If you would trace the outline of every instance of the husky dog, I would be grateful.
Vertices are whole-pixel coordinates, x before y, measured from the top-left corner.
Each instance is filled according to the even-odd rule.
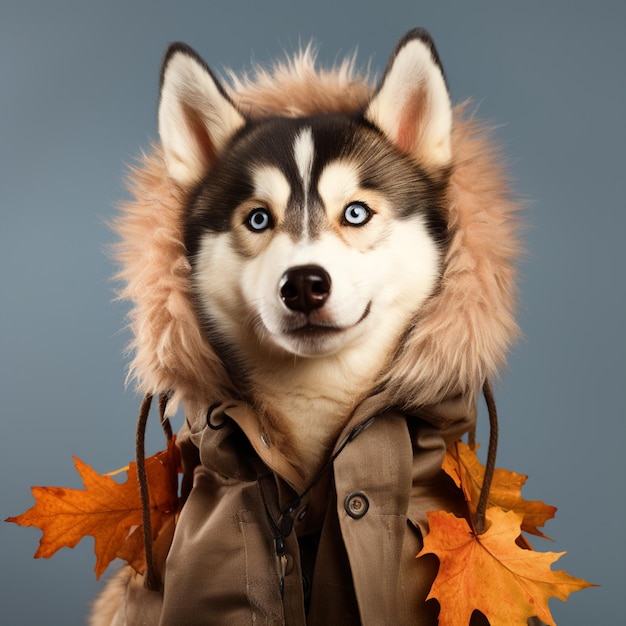
[[[133,197],[117,222],[123,296],[132,301],[133,358],[131,373],[143,393],[166,395],[170,414],[182,402],[186,420],[178,436],[187,487],[173,537],[156,536],[152,574],[164,575],[162,591],[127,568],[114,578],[96,603],[92,625],[179,624],[437,624],[437,610],[426,599],[434,574],[431,560],[417,558],[430,509],[456,510],[441,468],[445,448],[474,425],[476,396],[486,378],[495,373],[515,332],[514,303],[515,212],[497,162],[478,125],[452,110],[442,66],[429,34],[418,28],[401,39],[376,89],[355,72],[352,60],[328,72],[316,70],[310,49],[288,63],[223,86],[197,54],[185,44],[172,44],[163,61],[158,119],[160,143],[131,174]]]
[[[451,106],[439,59],[425,31],[414,31],[401,41],[378,90],[364,112],[326,113],[294,118],[276,117],[251,119],[239,111],[199,57],[186,45],[172,45],[164,61],[158,126],[169,173],[182,186],[193,185],[185,217],[185,243],[192,268],[194,297],[206,336],[248,394],[262,399],[264,430],[305,477],[311,477],[354,408],[370,391],[424,302],[438,286],[447,239],[446,190],[450,160]]]

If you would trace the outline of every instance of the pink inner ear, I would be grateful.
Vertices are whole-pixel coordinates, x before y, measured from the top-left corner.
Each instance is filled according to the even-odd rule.
[[[201,154],[204,161],[203,165],[208,167],[215,161],[217,156],[215,147],[204,124],[203,124],[196,111],[184,103],[182,106],[185,122],[196,141]]]
[[[403,153],[417,156],[417,150],[425,121],[426,105],[426,96],[422,88],[417,91],[412,93],[412,98],[406,102],[402,110],[397,128],[396,145]]]

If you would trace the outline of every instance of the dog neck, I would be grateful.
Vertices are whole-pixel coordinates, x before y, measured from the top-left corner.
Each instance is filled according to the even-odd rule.
[[[382,342],[375,348],[363,349],[363,344],[344,350],[341,354],[314,358],[308,358],[289,356],[256,363],[251,373],[254,381],[256,403],[263,428],[298,472],[305,478],[311,478],[325,461],[342,428],[351,416],[354,410],[372,391],[389,356],[388,344]]]

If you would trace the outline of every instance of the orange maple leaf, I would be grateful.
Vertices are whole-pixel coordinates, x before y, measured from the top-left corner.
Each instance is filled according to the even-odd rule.
[[[35,557],[49,558],[62,547],[73,547],[85,536],[90,535],[95,539],[96,578],[100,577],[112,560],[118,557],[127,561],[141,573],[145,567],[142,537],[142,509],[135,462],[129,465],[125,482],[119,483],[107,475],[100,475],[78,458],[74,458],[76,468],[86,489],[82,490],[53,487],[32,487],[36,504],[20,516],[10,517],[5,520],[23,526],[35,526],[44,531]],[[168,521],[174,518],[179,506],[178,483],[179,457],[173,438],[168,444],[168,449],[146,459],[146,472],[150,489],[150,501],[153,535],[157,542],[162,527],[169,527]]]
[[[522,515],[514,511],[504,511],[498,507],[487,509],[487,520],[490,525],[485,533],[477,536],[466,520],[442,511],[428,513],[430,531],[424,540],[424,547],[418,556],[433,554],[440,560],[439,570],[428,597],[437,599],[440,605],[439,626],[461,626],[469,623],[473,611],[477,609],[482,612],[493,626],[526,626],[528,618],[536,616],[550,626],[555,625],[548,607],[548,599],[553,596],[565,601],[570,593],[593,585],[561,571],[552,571],[549,566],[565,553],[542,553],[519,548],[515,542],[520,533]]]
[[[520,530],[548,539],[538,528],[554,517],[557,509],[540,501],[529,501],[522,499],[521,490],[528,477],[505,469],[496,469],[489,493],[488,506],[497,506],[507,511],[512,510],[524,515]],[[471,515],[475,514],[485,473],[485,468],[480,462],[475,453],[469,446],[460,441],[448,450],[442,468],[455,482],[457,486],[463,490],[466,500],[470,503]]]

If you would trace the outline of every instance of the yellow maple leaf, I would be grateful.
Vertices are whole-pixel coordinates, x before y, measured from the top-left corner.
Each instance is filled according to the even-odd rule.
[[[508,511],[513,510],[523,515],[521,530],[548,539],[538,528],[554,517],[557,509],[540,501],[529,501],[522,499],[521,490],[528,477],[505,469],[496,469],[489,493],[488,506],[496,506]],[[475,514],[484,478],[485,468],[480,462],[475,453],[469,446],[459,441],[447,451],[442,468],[455,482],[457,486],[463,490],[466,500],[470,503],[471,515]]]
[[[504,511],[497,506],[487,510],[488,530],[477,536],[466,520],[442,511],[428,513],[430,531],[424,540],[424,548],[417,557],[433,553],[439,560],[439,570],[428,597],[437,599],[440,605],[439,626],[462,626],[470,623],[472,612],[477,609],[485,615],[492,626],[526,626],[528,618],[536,616],[550,626],[555,626],[547,602],[552,596],[564,600],[573,592],[593,585],[561,571],[552,571],[550,565],[565,553],[542,553],[523,549],[514,544],[520,533],[522,515],[514,511]]]
[[[36,526],[43,531],[39,547],[34,556],[48,558],[62,547],[73,547],[86,535],[94,537],[96,560],[95,572],[98,579],[113,559],[122,557],[140,572],[145,566],[141,534],[142,522],[142,508],[135,462],[129,465],[126,482],[118,483],[109,476],[99,474],[76,457],[75,466],[85,486],[84,490],[55,487],[32,487],[36,504],[20,516],[10,517],[5,520],[23,526]],[[168,444],[168,449],[146,459],[146,472],[150,488],[150,502],[153,536],[158,542],[158,536],[162,528],[166,527],[169,534],[170,520],[174,518],[179,506],[177,473],[179,464],[178,452],[173,439]]]

